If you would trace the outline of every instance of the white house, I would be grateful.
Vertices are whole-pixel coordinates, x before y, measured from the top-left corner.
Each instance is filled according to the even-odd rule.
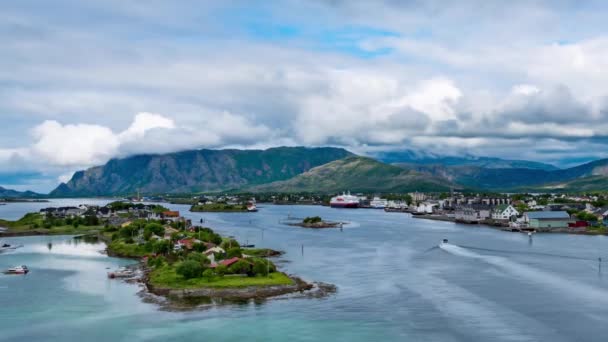
[[[433,208],[438,206],[438,203],[426,202],[424,202],[419,204],[416,210],[419,214],[420,213],[432,214],[434,210],[435,209]]]
[[[505,204],[497,206],[492,210],[492,219],[497,220],[509,220],[511,217],[520,215],[519,214],[519,213],[512,205],[508,205]]]

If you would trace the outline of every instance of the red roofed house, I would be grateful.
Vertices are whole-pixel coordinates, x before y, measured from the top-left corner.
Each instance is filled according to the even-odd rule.
[[[185,248],[191,250],[195,241],[193,238],[187,238],[189,239],[184,239],[178,240],[178,242],[176,244],[175,249],[180,249]]]
[[[219,264],[223,265],[227,267],[228,267],[240,260],[240,258],[236,257],[234,257],[232,258],[220,261]]]

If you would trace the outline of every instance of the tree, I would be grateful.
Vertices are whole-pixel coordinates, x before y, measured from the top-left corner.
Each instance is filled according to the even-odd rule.
[[[154,223],[149,223],[144,226],[144,233],[149,232],[156,235],[161,236],[164,234],[164,228],[161,224],[152,222]]]
[[[215,269],[216,274],[220,277],[222,277],[228,272],[228,268],[224,265],[220,264]]]
[[[234,247],[240,247],[239,243],[236,240],[232,239],[228,239],[224,241],[223,241],[220,246],[222,248],[225,250],[227,250]]]
[[[322,221],[321,217],[317,216],[313,216],[315,217],[306,217],[303,221],[303,223],[308,224],[313,224],[317,223],[322,222]]]
[[[227,258],[242,257],[242,250],[238,247],[234,247],[227,250],[226,255]]]
[[[229,269],[232,273],[237,274],[246,274],[250,272],[251,266],[247,261],[241,259],[230,266]]]
[[[210,264],[210,261],[204,254],[200,253],[193,252],[193,253],[188,254],[187,260],[192,260],[198,262],[202,266],[206,266]]]
[[[214,276],[214,272],[210,269],[207,269],[202,273],[203,277],[207,279],[207,281],[211,281]]]
[[[267,260],[257,258],[255,259],[254,260],[254,264],[252,270],[253,274],[255,275],[259,275],[264,276],[268,275],[269,265],[269,261]]]
[[[200,277],[203,272],[203,268],[200,263],[193,260],[187,260],[179,263],[176,269],[176,273],[182,276],[186,279],[190,279]]]

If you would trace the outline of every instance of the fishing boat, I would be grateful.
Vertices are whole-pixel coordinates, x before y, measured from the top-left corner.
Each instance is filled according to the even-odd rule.
[[[20,265],[22,266],[17,266],[10,268],[3,272],[5,274],[14,274],[18,275],[23,274],[23,275],[28,273],[29,271],[29,269],[24,265]]]

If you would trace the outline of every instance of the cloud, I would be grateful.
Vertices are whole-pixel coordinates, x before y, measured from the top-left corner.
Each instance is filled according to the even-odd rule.
[[[468,0],[452,4],[444,1],[307,1],[291,1],[254,6],[244,1],[150,4],[144,8],[113,0],[80,4],[58,0],[53,11],[35,11],[14,1],[0,13],[0,37],[5,48],[0,63],[0,113],[7,124],[0,128],[0,171],[37,171],[54,180],[79,168],[138,153],[160,153],[192,148],[253,147],[283,145],[339,145],[355,150],[416,148],[433,150],[438,153],[469,153],[543,160],[604,157],[608,138],[608,36],[604,24],[607,5],[600,3],[583,6],[573,2],[517,1],[506,3]]]

